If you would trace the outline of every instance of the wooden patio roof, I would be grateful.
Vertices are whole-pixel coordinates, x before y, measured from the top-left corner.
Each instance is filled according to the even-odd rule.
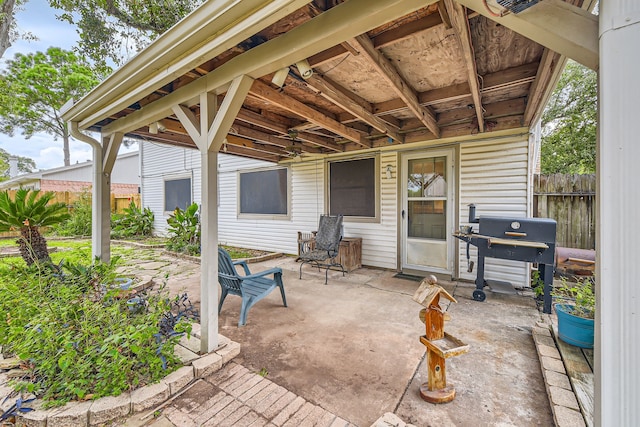
[[[542,45],[547,27],[558,23],[536,23],[536,8],[550,7],[546,0],[516,15],[491,2],[486,5],[480,0],[459,0],[423,1],[424,7],[406,7],[411,12],[387,20],[377,18],[376,24],[363,33],[338,37],[333,27],[343,14],[358,13],[353,0],[314,0],[310,2],[289,1],[289,11],[273,18],[274,22],[224,49],[210,49],[203,55],[196,49],[211,37],[198,32],[203,41],[183,53],[175,45],[171,54],[175,56],[158,65],[165,68],[163,78],[148,79],[143,88],[128,96],[101,106],[94,112],[73,105],[66,114],[69,120],[81,123],[81,128],[102,131],[103,136],[118,130],[128,136],[176,145],[197,148],[184,125],[186,117],[200,116],[200,105],[195,96],[185,103],[186,91],[195,86],[211,88],[222,103],[230,79],[219,85],[210,83],[216,72],[243,64],[255,57],[257,62],[282,46],[295,46],[295,40],[277,40],[286,37],[306,37],[297,55],[281,55],[267,66],[256,66],[252,71],[254,80],[221,148],[221,152],[274,162],[300,155],[341,153],[390,145],[408,145],[416,142],[527,127],[537,120],[567,58],[579,49],[573,46],[560,53]],[[553,0],[553,6],[580,15],[578,25],[597,21],[585,17],[595,2],[591,0],[570,0],[566,3]],[[151,114],[145,112],[171,98],[173,93],[184,114],[165,108]],[[188,69],[180,70],[177,63],[190,54],[200,56],[188,62]],[[575,57],[590,66],[593,58],[578,52]],[[144,59],[144,54],[124,66],[122,73]],[[186,26],[202,10],[198,10],[179,24]],[[273,84],[277,73],[285,77],[284,84]],[[565,33],[557,45],[564,50]],[[322,32],[327,28],[330,35],[324,41]],[[360,14],[370,13],[366,7],[360,9]],[[306,40],[311,33],[318,41]],[[523,22],[534,26],[530,30]]]

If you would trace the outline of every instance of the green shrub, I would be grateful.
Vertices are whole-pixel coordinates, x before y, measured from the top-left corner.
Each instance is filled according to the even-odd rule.
[[[85,191],[74,204],[69,218],[63,222],[54,227],[54,233],[61,236],[90,236],[92,231],[92,211],[91,196]]]
[[[72,265],[62,262],[59,266],[36,264],[30,267],[6,265],[0,267],[0,314],[0,344],[5,354],[15,354],[30,367],[25,376],[14,383],[16,389],[34,392],[50,406],[62,404],[70,400],[113,395],[147,384],[156,382],[181,365],[172,350],[182,332],[191,332],[184,310],[178,314],[175,309],[183,300],[171,302],[163,290],[139,294],[141,304],[130,306],[118,286],[106,286],[114,276],[114,264],[101,264],[97,261],[93,266]]]
[[[111,238],[125,238],[151,236],[153,231],[154,213],[148,208],[141,209],[136,206],[134,202],[131,202],[128,208],[125,208],[123,213],[119,214],[113,214],[111,218]]]
[[[197,203],[193,203],[184,211],[177,207],[171,216],[167,219],[168,227],[169,240],[166,247],[169,250],[186,253],[190,255],[200,255],[200,249],[201,230]]]

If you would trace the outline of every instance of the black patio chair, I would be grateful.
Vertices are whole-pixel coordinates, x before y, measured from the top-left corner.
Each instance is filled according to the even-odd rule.
[[[299,259],[303,261],[300,266],[300,280],[302,277],[302,269],[303,265],[308,263],[320,269],[325,267],[325,285],[327,284],[328,278],[328,270],[333,267],[340,267],[344,277],[345,272],[344,267],[336,259],[339,252],[339,248],[342,237],[342,229],[343,215],[334,216],[328,215],[321,215],[319,221],[319,225],[311,251],[301,253]]]

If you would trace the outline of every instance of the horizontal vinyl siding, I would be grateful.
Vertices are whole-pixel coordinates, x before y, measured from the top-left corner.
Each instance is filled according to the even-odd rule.
[[[154,214],[154,234],[159,235],[166,235],[167,222],[170,212],[164,212],[164,183],[165,179],[185,177],[192,177],[192,201],[199,201],[200,178],[200,159],[198,150],[170,146],[156,143],[140,142],[140,149],[142,160],[141,182],[142,192],[142,205],[151,209]]]
[[[528,197],[527,193],[528,177],[528,142],[524,137],[521,141],[511,142],[492,141],[477,143],[460,144],[460,169],[459,224],[468,226],[468,205],[472,203],[476,205],[477,216],[527,217]],[[485,279],[503,280],[519,286],[528,285],[527,263],[499,259],[485,258]],[[459,242],[459,261],[458,278],[475,281],[477,268],[471,273],[467,273],[466,244]],[[470,257],[472,261],[477,261],[477,249],[471,245]],[[478,224],[471,224],[476,232],[478,231]]]
[[[285,167],[289,168],[290,211],[288,218],[238,217],[238,171],[278,167],[274,164],[220,154],[218,160],[219,191],[218,224],[219,241],[223,244],[297,254],[297,231],[308,232],[317,230],[319,216],[325,212],[325,176],[326,164],[324,160],[291,163]],[[396,153],[382,154],[379,164],[380,193],[379,222],[353,222],[346,219],[344,223],[344,233],[346,237],[359,237],[363,239],[362,261],[364,265],[393,269],[397,268],[397,179]],[[200,203],[201,174],[199,153],[195,150],[164,146],[157,144],[143,143],[143,202],[145,206],[151,208],[155,215],[155,229],[157,234],[166,234],[168,213],[163,212],[164,180],[168,177],[192,174],[193,201]],[[393,172],[391,180],[386,178],[386,166],[391,165]]]
[[[397,197],[396,193],[397,183],[397,154],[393,152],[380,154],[378,177],[380,186],[379,222],[351,222],[347,219],[345,223],[345,237],[362,237],[362,265],[393,269],[397,269]],[[392,178],[387,180],[386,173],[387,164],[391,166],[392,172]]]

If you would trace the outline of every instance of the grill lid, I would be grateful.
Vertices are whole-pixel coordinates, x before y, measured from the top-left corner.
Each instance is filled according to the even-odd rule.
[[[556,239],[556,230],[557,224],[555,220],[547,218],[519,218],[491,217],[481,216],[479,219],[479,234],[487,236],[509,239],[524,240],[528,241],[549,243],[554,244]]]

